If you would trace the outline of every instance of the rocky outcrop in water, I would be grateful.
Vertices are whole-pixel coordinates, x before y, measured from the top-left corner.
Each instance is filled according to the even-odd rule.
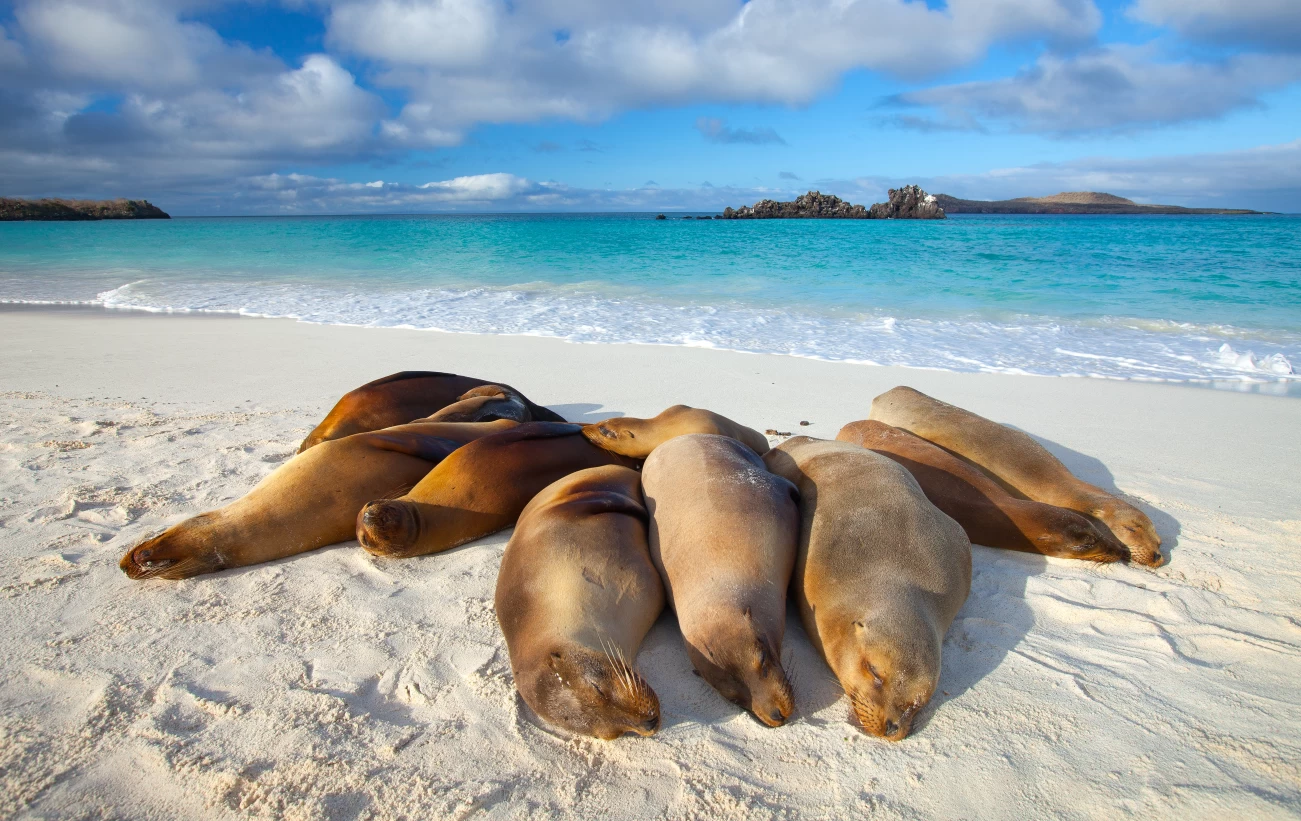
[[[171,219],[168,214],[147,201],[122,199],[98,201],[53,199],[27,200],[0,197],[0,221],[34,220],[57,221],[75,221],[117,219]]]
[[[868,210],[863,205],[853,205],[833,195],[824,195],[817,191],[810,191],[793,201],[783,202],[767,199],[761,201],[752,206],[743,206],[737,209],[725,208],[722,219],[869,219]]]
[[[811,191],[789,202],[763,200],[752,206],[725,209],[721,219],[942,219],[946,216],[933,198],[914,185],[889,190],[889,202],[875,204],[871,208],[847,202],[833,195],[825,195],[818,191]]]
[[[946,215],[934,196],[929,195],[918,186],[908,185],[901,188],[888,190],[888,202],[874,204],[870,210],[870,217],[874,219],[944,219]]]

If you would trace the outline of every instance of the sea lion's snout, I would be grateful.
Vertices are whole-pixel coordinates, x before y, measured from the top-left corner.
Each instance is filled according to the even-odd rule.
[[[774,707],[768,712],[768,722],[769,726],[777,727],[783,725],[786,721],[788,717],[782,713],[782,711]]]
[[[142,541],[126,553],[119,562],[120,569],[132,580],[159,578],[178,580],[222,569],[223,564],[219,556],[200,540],[195,541],[186,523]]]
[[[158,575],[176,563],[176,559],[156,558],[154,552],[149,546],[153,540],[149,540],[129,550],[122,558],[119,563],[120,569],[130,578],[134,580],[142,580]]]
[[[660,726],[660,719],[658,715],[646,719],[632,728],[633,732],[642,737],[649,737],[655,734],[658,730]]]
[[[419,539],[419,521],[413,506],[408,503],[396,500],[383,500],[368,503],[359,513],[357,523],[357,538],[364,549],[373,555],[382,556],[400,556]]]

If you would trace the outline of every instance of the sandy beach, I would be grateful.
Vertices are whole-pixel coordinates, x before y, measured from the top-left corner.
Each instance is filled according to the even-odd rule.
[[[676,347],[571,343],[547,338],[321,326],[277,320],[52,310],[0,312],[0,621],[0,818],[937,818],[1299,818],[1301,810],[1301,399],[1196,388],[1092,379],[950,373]],[[750,426],[832,438],[842,424],[865,417],[874,395],[902,383],[1032,433],[1083,479],[1123,493],[1152,517],[1170,561],[1159,570],[1066,561],[975,547],[972,594],[946,638],[940,691],[904,743],[873,740],[851,727],[846,699],[791,617],[785,663],[796,679],[797,716],[786,728],[768,729],[724,700],[692,672],[671,614],[662,616],[636,662],[660,697],[665,722],[657,736],[605,742],[564,737],[539,724],[517,698],[491,600],[506,532],[438,556],[400,562],[372,559],[353,542],[294,558],[177,582],[130,582],[116,562],[142,536],[238,497],[287,459],[340,393],[402,369],[444,370],[505,381],[573,421],[654,414],[675,402],[707,407]]]

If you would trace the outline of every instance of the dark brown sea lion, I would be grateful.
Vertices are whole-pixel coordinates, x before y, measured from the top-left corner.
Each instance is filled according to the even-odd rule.
[[[405,371],[376,380],[349,392],[338,401],[325,418],[304,440],[299,449],[299,453],[319,443],[358,433],[396,426],[427,417],[456,401],[472,389],[486,385],[498,385],[517,395],[529,409],[531,421],[565,422],[563,418],[548,409],[534,404],[517,391],[502,383],[439,372]]]
[[[354,538],[357,514],[367,502],[378,497],[405,493],[456,448],[475,439],[514,428],[517,423],[506,420],[484,423],[421,423],[404,425],[330,441],[290,459],[241,498],[220,509],[188,519],[137,545],[122,558],[120,567],[133,579],[160,578],[176,579],[273,560]]]
[[[907,430],[969,461],[1017,493],[1031,500],[1069,509],[1093,517],[1107,527],[1129,550],[1133,561],[1155,567],[1164,561],[1160,548],[1161,540],[1150,520],[1142,511],[1102,489],[1078,479],[1057,459],[1029,435],[933,398],[906,386],[900,386],[874,398],[869,418]]]
[[[356,519],[356,536],[367,551],[377,556],[408,557],[440,552],[512,526],[530,500],[551,483],[578,470],[612,464],[635,466],[636,462],[591,445],[581,434],[581,425],[532,422],[483,439],[452,454],[401,498],[379,500],[366,505]]]
[[[768,439],[758,432],[711,411],[682,405],[676,405],[668,408],[655,417],[648,419],[625,417],[614,418],[584,426],[583,434],[598,447],[633,458],[644,459],[659,445],[677,436],[702,433],[726,436],[742,442],[761,456],[769,450]]]
[[[1104,529],[1100,530],[1086,517],[1068,509],[1014,497],[981,471],[936,445],[909,432],[874,420],[849,423],[837,434],[837,440],[858,445],[890,458],[908,469],[930,501],[962,526],[974,544],[1068,558],[1108,562],[1129,560],[1129,550]]]
[[[786,723],[794,709],[793,690],[781,663],[788,587],[798,545],[800,519],[795,486],[767,470],[761,458],[736,439],[712,434],[695,434],[676,437],[655,449],[643,467],[644,494],[651,517],[650,533],[651,557],[664,580],[671,607],[675,610],[689,657],[699,674],[729,700],[750,711],[762,722],[773,727]]]
[[[545,720],[571,732],[610,740],[629,732],[648,737],[659,728],[660,714],[657,695],[631,665],[645,636],[664,608],[663,584],[648,556],[646,518],[637,471],[611,465],[577,471],[549,485],[528,503],[503,554],[495,594],[495,610],[507,643],[515,685],[526,703]]]
[[[939,682],[942,638],[969,594],[971,575],[970,542],[959,525],[929,502],[909,472],[891,459],[845,442],[822,441],[800,436],[780,444],[764,458],[770,470],[794,483],[800,492],[802,531],[792,587],[807,634],[834,672],[849,698],[857,721],[868,734],[898,741],[907,735],[915,717],[931,698]]]

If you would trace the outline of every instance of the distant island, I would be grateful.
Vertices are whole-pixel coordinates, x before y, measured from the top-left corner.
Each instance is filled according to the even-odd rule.
[[[751,206],[742,206],[736,209],[729,207],[724,210],[721,219],[945,219],[945,211],[938,203],[938,198],[930,195],[914,184],[888,191],[889,202],[873,204],[870,208],[846,202],[833,195],[825,195],[817,191],[811,191],[787,203],[766,199]]]
[[[1179,215],[1203,214],[1212,215],[1249,215],[1266,213],[1244,209],[1189,208],[1167,205],[1145,205],[1111,194],[1095,192],[1065,192],[1045,197],[1027,197],[997,201],[965,200],[945,194],[936,195],[935,201],[947,213],[1018,214],[1156,214]]]
[[[11,198],[0,198],[0,221],[40,220],[45,221],[76,221],[118,219],[171,219],[168,214],[145,200],[118,199],[98,201],[53,199],[27,200]]]

